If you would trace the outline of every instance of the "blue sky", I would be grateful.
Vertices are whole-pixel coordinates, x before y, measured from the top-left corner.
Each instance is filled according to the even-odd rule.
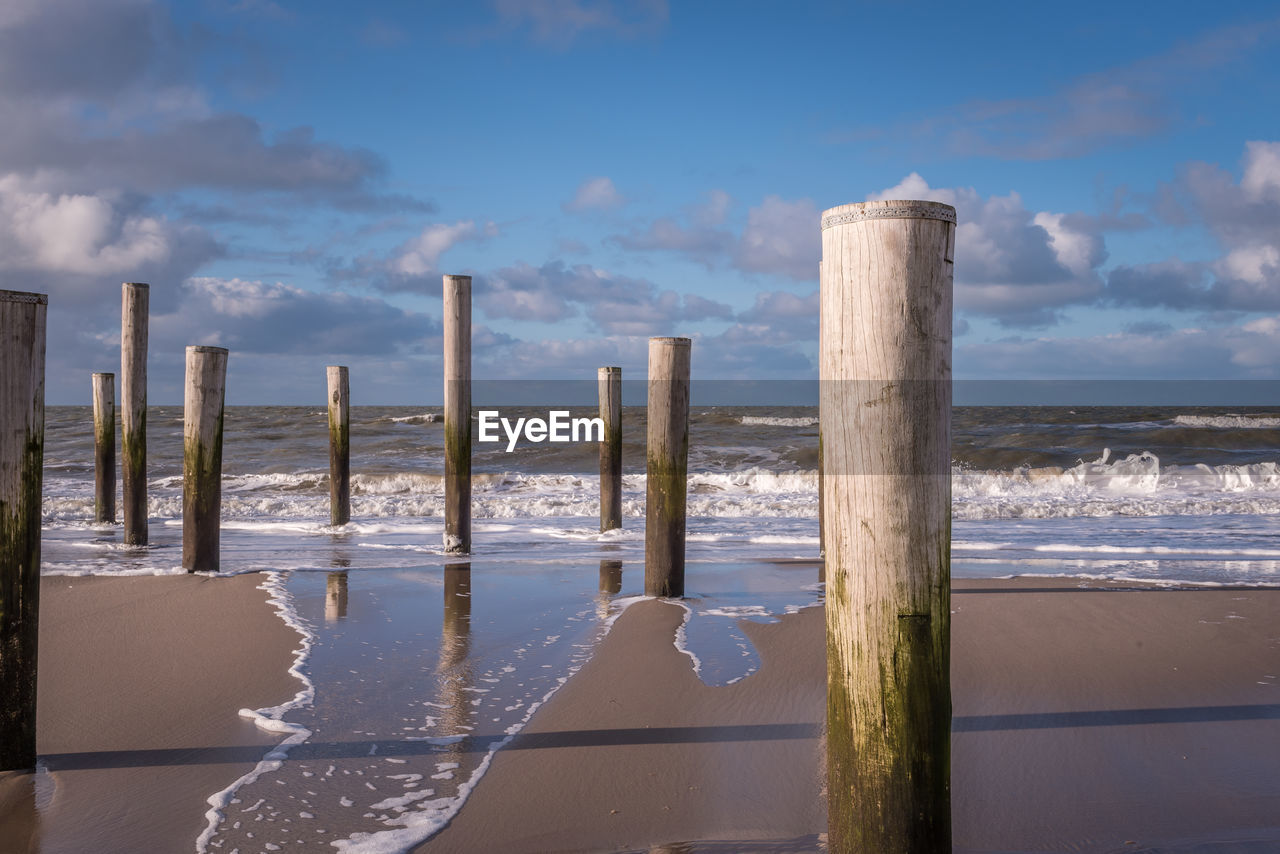
[[[818,215],[825,208],[875,197],[933,198],[957,205],[955,373],[961,379],[1280,379],[1280,9],[1270,3],[1091,4],[750,3],[572,0],[360,4],[274,0],[16,0],[0,12],[0,287],[50,293],[49,403],[87,403],[90,372],[118,366],[120,281],[152,283],[151,401],[179,402],[184,345],[211,342],[230,348],[229,403],[307,403],[323,396],[324,364],[350,364],[355,403],[426,403],[439,400],[440,274],[475,276],[475,375],[498,379],[590,378],[605,363],[642,377],[648,335],[691,335],[696,378],[798,379],[815,376]]]

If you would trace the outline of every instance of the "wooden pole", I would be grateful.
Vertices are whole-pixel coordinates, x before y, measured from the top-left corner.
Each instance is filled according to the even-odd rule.
[[[349,385],[348,368],[344,366],[327,366],[330,483],[331,526],[345,525],[350,520],[349,399]]]
[[[600,367],[598,371],[599,415],[604,425],[604,436],[599,448],[601,511],[600,532],[622,528],[622,450],[621,413],[621,367]]]
[[[0,771],[33,769],[36,761],[36,698],[44,425],[44,390],[47,295],[0,290]]]
[[[149,285],[142,283],[124,283],[122,288],[121,395],[122,482],[124,543],[128,545],[147,545],[148,539],[146,424],[147,404],[147,370]]]
[[[827,583],[829,849],[833,852],[950,852],[950,460],[952,268],[956,212],[948,205],[924,201],[879,201],[841,206],[824,212],[821,228],[825,277],[821,289],[821,411],[826,494],[825,515]]]
[[[818,440],[818,511],[819,533],[819,558],[824,560],[826,552],[825,543],[825,523],[823,517],[825,503],[824,498],[824,474],[822,431],[821,398],[821,380],[820,380]],[[819,305],[819,336],[818,347],[820,355],[822,350],[821,325],[821,299]],[[825,583],[825,562],[819,567],[819,580]],[[819,286],[821,292],[824,267],[820,260],[819,267]]]
[[[645,543],[645,593],[650,596],[683,597],[685,552],[690,362],[690,338],[650,338],[649,343],[647,420],[647,489]]]
[[[225,379],[228,351],[222,348],[205,346],[188,346],[186,352],[186,378],[184,402],[183,529],[183,568],[190,572],[218,572],[220,557],[220,505]]]
[[[443,279],[445,479],[445,514],[444,547],[447,554],[470,554],[471,547],[471,276],[445,275]]]
[[[93,373],[92,380],[95,447],[95,523],[115,523],[116,468],[115,455],[115,414],[114,373]]]

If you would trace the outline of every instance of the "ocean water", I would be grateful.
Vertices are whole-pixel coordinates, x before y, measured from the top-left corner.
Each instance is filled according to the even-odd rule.
[[[248,774],[210,797],[209,823],[199,850],[401,851],[428,837],[460,808],[495,754],[586,660],[622,610],[643,593],[644,409],[627,408],[624,415],[624,528],[599,534],[596,445],[476,445],[474,456],[473,556],[464,564],[442,554],[443,431],[438,408],[366,407],[352,408],[352,523],[329,528],[325,411],[306,407],[230,407],[226,414],[221,552],[223,572],[258,572],[280,615],[299,630],[298,695],[277,708],[241,712],[286,741]],[[1274,410],[1128,407],[960,407],[953,414],[953,574],[961,578],[1034,574],[1208,585],[1280,584],[1280,413]],[[691,418],[686,621],[675,642],[706,683],[727,684],[754,673],[759,660],[737,624],[741,618],[763,620],[820,603],[817,509],[817,411],[811,407],[694,407]],[[92,418],[88,407],[50,407],[46,417],[43,571],[47,574],[164,574],[181,572],[181,408],[153,407],[148,418],[150,547],[123,547],[120,526],[92,523]]]
[[[1153,407],[959,407],[953,417],[953,571],[960,576],[1030,572],[1210,583],[1280,583],[1280,414],[1274,410]],[[408,568],[441,561],[443,437],[438,408],[357,407],[352,410],[352,522],[338,531],[328,527],[327,436],[325,411],[306,407],[229,407],[225,427],[222,542],[224,568],[231,571],[349,568]],[[817,412],[813,407],[695,407],[691,417],[688,558],[693,563],[817,557]],[[643,551],[644,410],[627,407],[624,417],[624,529],[598,534],[598,458],[595,444],[521,444],[510,454],[503,443],[474,446],[474,555],[491,561],[641,560]],[[137,550],[121,547],[119,527],[92,525],[92,432],[88,407],[50,407],[46,427],[44,569],[45,573],[158,573],[179,571],[181,528],[181,408],[153,407],[149,416],[149,507],[152,548]]]

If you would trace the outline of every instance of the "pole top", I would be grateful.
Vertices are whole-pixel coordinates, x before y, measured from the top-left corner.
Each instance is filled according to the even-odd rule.
[[[442,278],[446,281],[453,280],[465,280],[469,282],[472,278],[472,276],[465,274],[444,274]]]
[[[598,372],[601,374],[621,373],[621,366],[603,366],[598,368]]]
[[[672,346],[681,347],[689,347],[692,339],[684,337],[651,337],[649,340],[651,344],[658,343],[667,343]]]
[[[48,305],[48,295],[38,293],[24,292],[4,290],[0,290],[0,302],[6,302],[45,305]]]
[[[325,367],[327,371],[346,371],[348,370],[347,366],[330,365]]]
[[[114,378],[114,373],[110,372],[95,372],[91,375],[96,378],[97,377]]]
[[[228,349],[219,347],[203,345],[189,345],[186,349],[187,354],[198,353],[206,353],[228,355]]]
[[[831,227],[868,220],[896,218],[917,219],[933,219],[953,223],[957,221],[955,207],[944,203],[925,200],[885,200],[848,204],[836,207],[824,211],[821,218],[821,229],[825,231]]]
[[[122,287],[129,288],[149,289],[149,284],[145,283],[133,282],[124,282]]]

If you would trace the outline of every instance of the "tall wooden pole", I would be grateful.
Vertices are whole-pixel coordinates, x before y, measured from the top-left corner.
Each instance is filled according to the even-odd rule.
[[[649,343],[647,419],[647,489],[645,543],[645,593],[650,596],[683,597],[684,591],[690,362],[690,338],[650,338]]]
[[[950,448],[952,271],[956,211],[948,205],[924,201],[880,201],[834,207],[822,216],[821,368],[827,584],[829,848],[833,852],[950,852]]]
[[[598,372],[599,416],[604,424],[604,436],[599,448],[601,515],[600,532],[622,528],[622,453],[621,410],[621,367],[599,367]]]
[[[822,396],[820,379],[819,392],[818,459],[818,474],[817,479],[818,495],[819,559],[825,559],[826,550],[825,543],[825,523],[823,518],[824,508],[824,474],[822,431],[821,401]],[[819,339],[818,343],[819,355],[822,351],[821,324],[821,299],[819,305]],[[819,568],[820,581],[826,582],[825,561]],[[819,286],[821,291],[823,279],[823,265],[820,260],[819,267]]]
[[[183,568],[190,572],[218,572],[220,560],[220,518],[221,476],[225,380],[228,351],[222,348],[205,346],[188,346],[186,352],[186,376],[184,404],[183,527]]]
[[[471,276],[445,275],[443,279],[445,478],[445,515],[444,546],[446,553],[468,554],[471,550]]]
[[[124,543],[128,545],[144,545],[148,544],[146,425],[147,403],[147,370],[149,285],[142,283],[124,283],[122,288],[121,395],[122,482]]]
[[[47,295],[0,290],[0,771],[33,769],[36,761],[36,692],[44,425],[44,383]]]
[[[116,470],[115,451],[115,440],[116,430],[114,380],[114,373],[93,373],[92,379],[95,450],[95,523],[115,523]]]
[[[349,385],[348,368],[344,366],[327,366],[327,386],[329,441],[331,526],[345,525],[350,518],[349,399]]]

